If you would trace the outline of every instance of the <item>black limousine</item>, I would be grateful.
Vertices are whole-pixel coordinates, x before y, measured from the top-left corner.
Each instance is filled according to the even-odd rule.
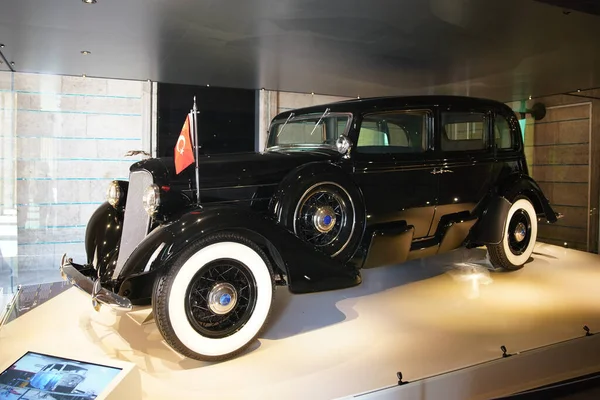
[[[277,115],[271,123],[265,152],[200,156],[195,164],[176,174],[173,158],[149,158],[131,165],[129,181],[112,181],[107,199],[90,218],[85,237],[87,260],[79,264],[64,255],[60,266],[63,277],[92,296],[95,307],[105,304],[126,309],[151,303],[157,326],[168,344],[184,356],[201,360],[222,360],[239,354],[260,334],[269,316],[276,286],[287,286],[294,294],[345,288],[361,283],[360,270],[442,253],[458,248],[486,246],[492,266],[506,270],[521,269],[533,253],[539,221],[553,223],[559,217],[527,170],[519,121],[514,112],[504,104],[490,100],[451,96],[426,96],[359,99],[288,111]]]

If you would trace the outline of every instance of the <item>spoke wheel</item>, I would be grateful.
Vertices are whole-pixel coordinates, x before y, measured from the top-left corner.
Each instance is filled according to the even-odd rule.
[[[188,247],[175,257],[171,265],[165,267],[155,283],[152,301],[156,324],[165,341],[175,350],[186,357],[206,361],[218,361],[231,358],[243,352],[262,332],[269,318],[275,289],[272,267],[264,251],[254,242],[238,233],[223,232],[213,234],[191,243]]]
[[[332,182],[325,182],[314,185],[307,190],[300,199],[294,213],[294,232],[298,237],[334,257],[344,250],[353,235],[355,221],[354,206],[348,193],[343,187]]]
[[[256,304],[256,283],[248,267],[236,260],[229,259],[215,260],[208,264],[196,274],[189,285],[186,297],[186,312],[188,319],[196,331],[206,337],[220,338],[229,336],[246,323],[252,313]]]

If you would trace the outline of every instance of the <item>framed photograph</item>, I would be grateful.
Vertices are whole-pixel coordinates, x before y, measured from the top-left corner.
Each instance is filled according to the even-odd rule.
[[[96,399],[105,389],[121,372],[121,368],[97,364],[32,352],[27,352],[0,374],[0,400],[17,399],[36,399],[40,398],[61,400]]]

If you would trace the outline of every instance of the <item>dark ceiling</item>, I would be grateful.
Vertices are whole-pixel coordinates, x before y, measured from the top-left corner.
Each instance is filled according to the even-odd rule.
[[[562,8],[531,0],[175,0],[98,0],[97,4],[87,5],[80,0],[0,0],[0,42],[7,46],[2,50],[18,71],[106,77],[246,88],[262,88],[352,96],[444,93],[491,97],[502,101],[600,86],[600,20],[597,16],[575,11],[564,14]],[[79,53],[88,49],[92,54],[85,56]]]

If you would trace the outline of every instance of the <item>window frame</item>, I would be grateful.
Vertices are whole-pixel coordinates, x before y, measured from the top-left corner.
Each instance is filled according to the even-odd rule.
[[[397,108],[372,111],[362,114],[358,119],[355,130],[356,134],[353,146],[353,156],[358,160],[388,161],[396,159],[411,160],[428,158],[434,149],[433,139],[435,124],[435,110],[431,107],[419,107],[417,108]],[[373,116],[380,116],[388,114],[410,114],[419,113],[423,114],[425,122],[425,148],[419,152],[383,152],[379,153],[367,152],[361,152],[358,143],[360,136],[360,132],[364,119]]]

